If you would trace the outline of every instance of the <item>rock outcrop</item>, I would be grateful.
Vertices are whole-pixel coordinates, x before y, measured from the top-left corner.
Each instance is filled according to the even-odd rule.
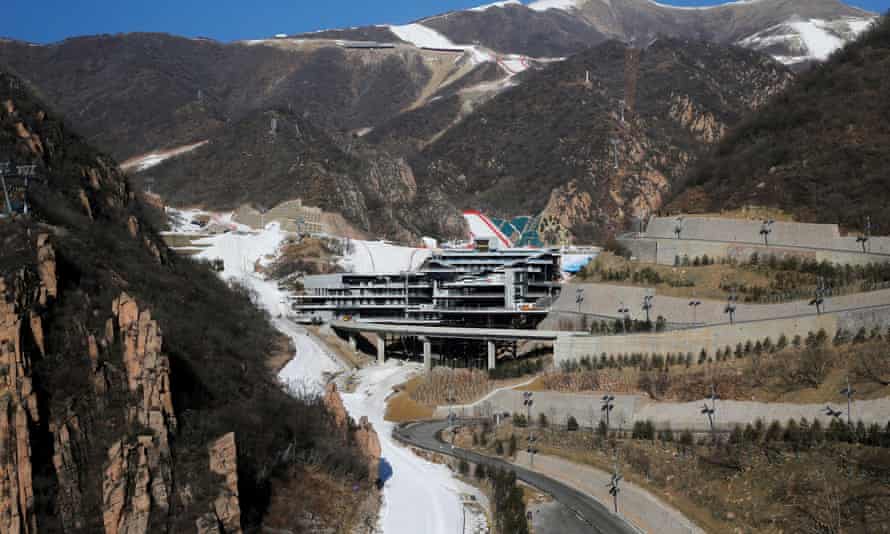
[[[360,449],[368,462],[369,476],[373,481],[379,477],[379,468],[382,451],[378,435],[367,418],[363,416],[359,422],[358,428],[355,432],[355,439]]]
[[[38,419],[37,402],[30,376],[30,361],[22,351],[21,324],[19,313],[14,304],[3,298],[0,302],[0,367],[5,371],[0,380],[0,532],[15,534],[37,533],[36,517],[34,513],[34,502],[29,424]],[[5,297],[5,282],[0,278],[0,297]]]
[[[169,436],[176,428],[170,385],[170,371],[168,358],[161,353],[162,339],[160,331],[149,310],[141,310],[133,298],[125,293],[114,301],[112,310],[118,327],[117,334],[122,350],[128,390],[136,401],[128,406],[127,417],[129,424],[150,431],[136,437],[135,441],[125,438],[113,444],[109,450],[103,485],[104,523],[106,534],[136,534],[146,532],[153,511],[163,517],[169,511],[172,480]]]
[[[328,411],[334,418],[336,426],[344,430],[348,428],[348,415],[344,405],[337,389],[336,383],[332,382],[325,387],[324,402],[325,406]]]
[[[196,525],[199,534],[241,534],[241,515],[238,488],[237,461],[237,447],[234,433],[230,433],[223,436],[210,445],[209,451],[210,463],[210,470],[213,474],[223,477],[225,481],[213,503],[213,511],[199,518]]]

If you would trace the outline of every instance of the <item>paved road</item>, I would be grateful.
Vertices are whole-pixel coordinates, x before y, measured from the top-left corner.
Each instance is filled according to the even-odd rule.
[[[449,425],[447,421],[413,423],[394,430],[394,435],[396,439],[424,449],[464,459],[473,463],[481,463],[487,466],[510,470],[516,473],[518,479],[550,495],[574,514],[559,514],[562,522],[570,526],[563,531],[568,532],[579,532],[603,534],[636,534],[635,530],[594,499],[555,480],[504,461],[446,445],[437,438],[438,433]]]

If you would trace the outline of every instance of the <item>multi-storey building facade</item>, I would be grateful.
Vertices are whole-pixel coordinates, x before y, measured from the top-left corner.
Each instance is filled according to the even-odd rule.
[[[393,273],[351,274],[328,275],[305,278],[305,294],[293,296],[293,307],[298,319],[326,321],[337,318],[348,318],[362,321],[460,324],[486,326],[533,326],[545,316],[551,299],[559,295],[560,255],[557,251],[542,249],[511,249],[493,250],[437,249],[417,271]]]

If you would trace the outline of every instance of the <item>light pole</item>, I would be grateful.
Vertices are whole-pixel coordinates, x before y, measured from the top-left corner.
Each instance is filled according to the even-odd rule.
[[[602,402],[601,411],[604,415],[606,424],[607,431],[610,427],[610,412],[614,409],[614,405],[615,397],[609,394],[607,394],[602,397],[601,402]]]
[[[528,446],[527,451],[530,456],[530,466],[533,467],[534,463],[534,455],[537,454],[538,450],[535,446],[536,440],[537,439],[534,434],[530,434],[528,441],[529,442]]]
[[[718,397],[714,386],[712,384],[711,388],[711,392],[707,399],[711,400],[711,406],[708,406],[707,402],[705,402],[701,411],[702,414],[707,416],[713,439],[715,428],[716,401]]]
[[[451,447],[454,448],[455,430],[453,427],[456,420],[456,415],[453,410],[456,399],[453,387],[450,387],[446,399],[448,403],[449,407],[449,413],[448,418],[449,424],[452,428],[451,435]]]
[[[724,313],[728,314],[731,326],[734,322],[735,315],[737,308],[738,296],[733,292],[728,298],[727,304],[725,308]]]
[[[825,295],[826,289],[826,285],[823,278],[820,277],[818,280],[814,298],[809,302],[810,305],[816,307],[817,315],[820,315],[824,310]]]
[[[680,239],[682,231],[683,231],[683,225],[684,219],[682,216],[678,217],[677,218],[675,223],[674,232],[676,236],[676,239]]]
[[[865,231],[864,235],[857,237],[857,243],[861,243],[863,253],[867,253],[867,244],[869,243],[871,231],[871,221],[870,216],[866,218]]]
[[[618,313],[621,314],[621,322],[623,329],[624,333],[627,334],[627,324],[629,317],[629,312],[630,312],[629,308],[625,306],[622,301],[621,306],[618,310]]]
[[[527,412],[527,424],[530,428],[531,424],[530,414],[532,405],[534,401],[532,392],[523,392],[523,404],[526,408]]]
[[[839,410],[835,410],[829,405],[827,405],[825,409],[825,414],[835,419],[839,419],[843,414],[844,413]]]
[[[689,302],[689,306],[692,307],[694,319],[693,320],[693,324],[697,324],[697,308],[703,303],[699,300],[693,299],[693,300]]]
[[[623,477],[619,472],[617,458],[616,459],[615,464],[610,482],[606,485],[609,487],[609,493],[613,498],[615,515],[619,513],[618,504],[618,498],[620,491],[619,484]]]
[[[847,399],[847,418],[848,426],[852,427],[851,404],[851,400],[855,392],[852,388],[849,381],[849,377],[848,376],[846,387],[840,391],[840,394],[845,396]]]
[[[775,221],[770,219],[771,220],[764,220],[761,226],[760,233],[764,241],[765,246],[769,246],[768,238],[772,231],[772,226]]]
[[[584,289],[579,287],[576,291],[576,303],[578,307],[578,312],[580,315],[581,311],[581,305],[584,301]]]
[[[646,314],[646,322],[650,324],[650,311],[653,306],[654,295],[648,295],[644,297],[642,308]]]

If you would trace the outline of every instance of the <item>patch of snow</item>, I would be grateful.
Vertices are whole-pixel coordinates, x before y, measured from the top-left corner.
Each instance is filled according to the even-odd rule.
[[[389,28],[399,39],[413,44],[418,47],[437,48],[447,49],[452,48],[460,48],[447,38],[447,37],[432,29],[417,23],[396,26],[389,26]]]
[[[577,9],[579,4],[583,0],[540,0],[533,2],[526,7],[536,11],[545,11],[550,9],[565,10],[570,10]]]
[[[483,5],[467,9],[468,11],[483,12],[490,8],[500,8],[511,5],[522,5],[522,3],[517,0],[504,0]]]
[[[732,6],[747,5],[758,3],[763,0],[738,0],[714,5],[704,6],[679,6],[660,3],[654,0],[649,0],[650,4],[655,5],[659,7],[676,10],[687,10],[691,11],[700,10],[710,10],[723,8]]]
[[[763,30],[741,40],[736,44],[757,50],[764,50],[777,45],[787,45],[796,55],[774,55],[775,59],[787,65],[809,60],[824,61],[834,52],[869,28],[874,19],[849,17],[828,21],[821,19],[802,20],[796,17],[785,22]]]
[[[268,224],[263,231],[248,231],[247,227],[237,226],[237,231],[212,236],[197,240],[194,244],[208,247],[198,253],[197,258],[209,260],[223,259],[224,269],[219,275],[226,280],[234,279],[254,291],[256,295],[256,305],[266,310],[274,317],[288,313],[289,309],[285,301],[285,295],[278,287],[277,282],[263,278],[261,274],[255,272],[255,265],[265,266],[272,260],[286,235],[277,222]]]
[[[423,248],[418,248],[393,245],[383,241],[350,240],[351,249],[341,263],[345,269],[358,274],[379,273],[390,273],[394,274],[406,271],[414,271],[430,256],[431,250]]]
[[[277,318],[273,320],[274,327],[290,338],[295,346],[295,356],[280,372],[278,378],[284,384],[292,394],[298,396],[322,394],[325,386],[331,377],[346,370],[344,365],[337,358],[332,355],[301,326],[285,318]]]
[[[844,45],[844,41],[835,35],[827,31],[825,27],[825,21],[818,19],[812,19],[805,22],[792,22],[788,25],[793,28],[798,34],[810,57],[821,60],[825,60],[836,50]]]
[[[456,44],[442,34],[430,28],[419,23],[411,24],[388,27],[400,40],[408,42],[419,48],[425,48],[461,51],[469,55],[474,64],[495,61],[495,56],[478,46]]]
[[[203,146],[209,142],[207,139],[203,141],[171,149],[152,152],[130,159],[120,164],[120,168],[124,171],[130,171],[141,172],[156,166],[166,160],[192,151]]]
[[[423,370],[419,364],[404,365],[394,359],[383,365],[366,368],[358,373],[359,385],[355,393],[341,393],[345,407],[352,418],[358,419],[364,416],[371,422],[380,439],[383,462],[391,468],[392,474],[383,487],[383,499],[378,526],[384,534],[451,534],[461,531],[463,508],[461,494],[475,495],[479,501],[483,498],[479,491],[455,479],[451,471],[444,466],[431,463],[415,455],[411,450],[400,445],[392,437],[393,423],[384,420],[386,401],[395,386],[404,382]]]

